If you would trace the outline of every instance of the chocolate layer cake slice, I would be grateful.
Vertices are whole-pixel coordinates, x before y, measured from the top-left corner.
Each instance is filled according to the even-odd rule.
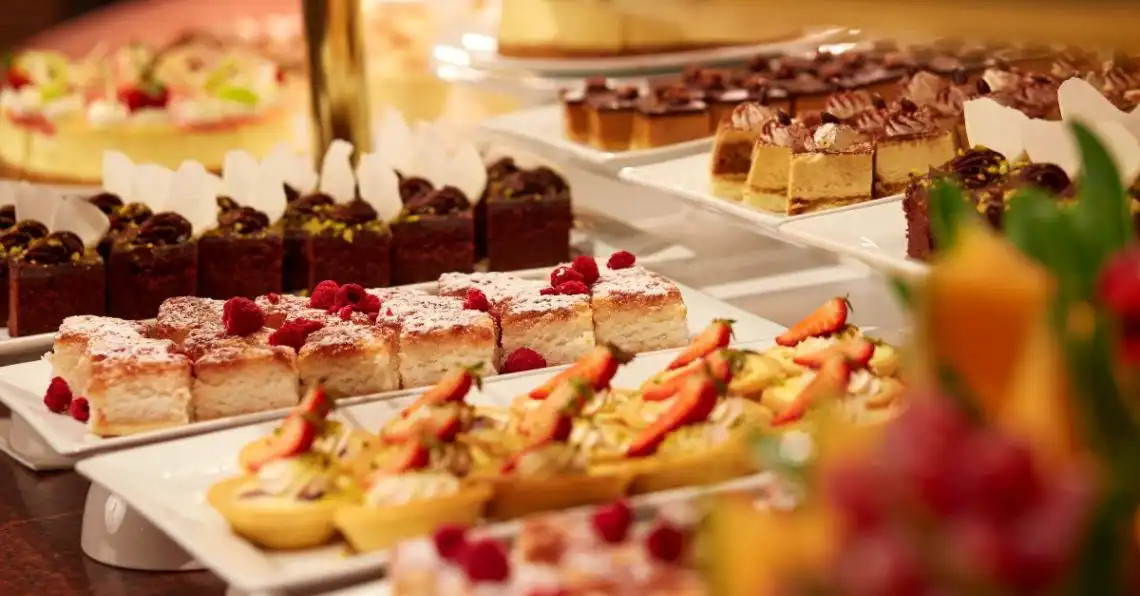
[[[199,270],[198,275],[199,290],[198,295],[208,298],[226,299],[237,296],[252,298],[272,292],[280,292],[282,284],[283,236],[281,227],[272,225],[267,215],[259,210],[234,204],[231,208],[221,211],[218,218],[218,226],[204,233],[198,243]]]
[[[501,183],[497,183],[484,201],[486,213],[485,230],[487,245],[488,266],[491,271],[510,271],[550,266],[569,260],[570,235],[573,219],[570,188],[565,179],[549,168],[539,167],[534,169],[517,171],[506,176]]]
[[[473,272],[475,260],[475,231],[473,209],[467,196],[458,188],[445,186],[405,203],[403,211],[391,224],[392,241],[391,250],[392,283],[398,285],[434,281],[445,272]]]
[[[376,210],[364,200],[355,199],[347,203],[333,205],[322,212],[321,217],[308,223],[308,235],[305,260],[308,266],[307,286],[311,288],[325,280],[334,280],[341,284],[355,283],[365,287],[384,287],[391,284],[390,262],[392,235],[387,224],[378,218]]]
[[[0,235],[0,275],[0,315],[7,324],[10,308],[10,266],[12,259],[23,254],[34,241],[44,238],[48,235],[48,227],[39,221],[23,220],[10,227]]]
[[[707,104],[698,95],[682,87],[666,87],[657,89],[650,95],[640,100],[634,113],[629,147],[631,150],[655,148],[700,139],[708,136],[711,129]]]
[[[516,163],[512,157],[502,157],[486,167],[487,179],[481,199],[474,207],[474,216],[476,232],[476,259],[481,260],[487,257],[488,243],[487,216],[488,198],[493,194],[502,192],[501,186],[506,178],[522,169]]]
[[[326,211],[332,208],[335,202],[331,196],[317,192],[299,197],[289,203],[282,221],[283,234],[282,291],[290,292],[310,289],[309,274],[310,267],[306,248],[313,224],[321,219]]]
[[[728,118],[720,122],[717,129],[710,161],[710,173],[713,195],[732,200],[741,200],[744,186],[752,163],[753,148],[763,129],[764,122],[776,113],[772,110],[756,103],[747,103],[736,107]]]
[[[31,242],[27,249],[9,258],[8,286],[9,296],[8,328],[12,337],[54,332],[66,318],[75,315],[104,315],[106,306],[105,295],[106,276],[103,261],[95,248],[87,248],[76,234],[66,231],[58,231]]]
[[[123,319],[138,320],[153,318],[164,300],[177,296],[194,295],[197,289],[198,249],[191,223],[184,217],[174,212],[162,212],[154,215],[137,227],[129,230],[114,242],[107,265],[108,311],[110,315]]]

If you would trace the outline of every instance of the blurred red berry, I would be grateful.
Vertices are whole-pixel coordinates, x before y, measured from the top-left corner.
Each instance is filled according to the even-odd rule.
[[[1039,499],[1041,492],[1041,482],[1032,455],[1028,447],[993,429],[980,429],[966,440],[961,455],[968,464],[962,470],[963,491],[967,494],[973,508],[995,522],[1004,520],[1025,510]]]
[[[612,270],[624,269],[632,267],[636,262],[636,257],[631,253],[627,251],[617,251],[610,256],[607,262],[607,267]]]
[[[467,310],[475,310],[485,312],[489,311],[491,306],[485,293],[479,289],[473,288],[469,288],[466,293],[466,297],[462,307]]]
[[[550,286],[556,288],[568,282],[584,282],[584,277],[581,273],[570,267],[565,266],[561,266],[554,269],[550,275]]]
[[[840,592],[846,596],[914,596],[922,593],[927,582],[920,561],[913,547],[896,534],[884,530],[860,535],[856,540],[840,553],[836,562],[835,577]]]
[[[1110,257],[1100,272],[1097,283],[1097,295],[1101,302],[1115,315],[1122,318],[1140,317],[1140,246],[1132,245]]]
[[[586,255],[582,255],[575,258],[572,262],[571,266],[573,270],[580,274],[584,283],[591,285],[597,281],[600,275],[596,259],[594,257]]]

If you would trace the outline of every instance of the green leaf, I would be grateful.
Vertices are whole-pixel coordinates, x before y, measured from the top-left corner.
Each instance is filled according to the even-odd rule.
[[[963,222],[975,216],[964,197],[961,190],[945,179],[940,179],[935,181],[928,194],[930,221],[930,225],[936,244],[941,252],[953,245],[958,231]]]
[[[259,97],[257,93],[250,89],[233,85],[220,88],[217,92],[217,97],[221,99],[249,106],[256,106],[259,101]]]
[[[1119,172],[1111,156],[1095,135],[1083,124],[1074,121],[1071,126],[1081,153],[1083,168],[1083,176],[1080,188],[1080,201],[1076,208],[1077,220],[1082,236],[1092,242],[1092,255],[1098,260],[1084,264],[1089,267],[1098,268],[1104,258],[1123,247],[1134,237],[1127,193],[1120,179]]]
[[[1096,270],[1085,265],[1089,256],[1088,241],[1080,231],[1075,221],[1074,209],[1059,203],[1057,199],[1037,189],[1024,189],[1018,191],[1009,201],[1009,206],[1004,219],[1005,234],[1023,253],[1048,268],[1058,280],[1059,290],[1073,302],[1086,300],[1092,290]]]
[[[232,58],[226,60],[212,71],[208,75],[203,83],[203,87],[206,91],[215,93],[233,78],[238,72],[238,68],[236,63]]]

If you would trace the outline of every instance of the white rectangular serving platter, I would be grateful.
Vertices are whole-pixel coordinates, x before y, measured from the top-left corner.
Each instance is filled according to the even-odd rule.
[[[777,228],[778,235],[789,241],[817,248],[858,260],[881,272],[910,278],[924,276],[929,269],[926,264],[907,258],[906,222],[901,203],[901,198],[897,197],[872,204],[866,204],[850,210],[821,213],[787,222]]]
[[[382,570],[388,559],[387,552],[358,555],[348,554],[344,545],[333,545],[315,549],[286,553],[263,551],[231,532],[224,520],[205,502],[205,492],[212,483],[238,474],[237,454],[244,445],[273,432],[276,422],[267,422],[100,455],[79,461],[77,471],[114,494],[158,528],[204,566],[238,590],[248,593],[312,586],[352,578],[367,579]],[[548,370],[488,379],[481,390],[470,394],[467,402],[478,405],[507,406],[518,395],[534,387],[553,374]],[[623,367],[613,381],[616,387],[634,387],[667,365],[679,349],[640,355]],[[399,399],[348,406],[347,417],[374,431],[415,398],[407,396]],[[701,489],[681,489],[649,496],[658,499],[690,495]],[[759,349],[773,345],[771,340],[734,344],[742,348]]]
[[[518,111],[484,120],[479,125],[482,132],[493,138],[516,142],[544,157],[557,161],[569,157],[614,173],[623,167],[666,160],[698,152],[707,151],[712,144],[712,136],[657,148],[619,152],[602,151],[573,141],[565,137],[562,120],[562,108],[558,103]]]
[[[746,221],[759,226],[760,230],[776,233],[781,225],[794,221],[817,217],[820,213],[813,213],[791,216],[753,208],[741,202],[720,198],[712,194],[709,168],[710,152],[704,152],[655,163],[626,167],[618,173],[623,180],[680,198],[700,208]],[[835,208],[821,213],[834,214],[843,213],[898,199],[896,195],[862,203]]]
[[[289,409],[281,409],[195,423],[183,426],[124,436],[104,438],[89,433],[86,425],[66,415],[51,413],[43,404],[43,397],[51,378],[51,366],[43,359],[0,368],[0,401],[6,405],[38,434],[48,448],[60,456],[79,457],[99,451],[164,440],[282,417]],[[714,319],[732,319],[736,321],[734,328],[737,341],[749,341],[774,337],[784,330],[782,326],[732,306],[686,286],[678,284],[687,307],[690,335],[696,335]],[[397,391],[347,398],[341,403],[351,404],[392,398],[410,393],[415,389],[403,389]],[[524,275],[524,277],[544,277],[547,270]],[[435,283],[424,288],[434,291]],[[508,378],[516,375],[503,375]]]

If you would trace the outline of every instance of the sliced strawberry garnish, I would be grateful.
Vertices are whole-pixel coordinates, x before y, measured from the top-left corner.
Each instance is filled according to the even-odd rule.
[[[680,368],[666,371],[655,376],[641,386],[641,398],[646,401],[663,401],[672,397],[682,388],[686,380],[695,374],[706,370],[715,379],[727,384],[733,375],[733,357],[729,350],[717,350],[702,358],[689,363]]]
[[[297,406],[297,412],[318,419],[324,419],[333,408],[334,404],[320,385],[314,385],[305,395]]]
[[[805,339],[811,337],[827,335],[838,331],[846,325],[848,314],[851,309],[850,304],[845,297],[837,297],[829,300],[810,314],[776,338],[776,344],[783,346],[794,346]]]
[[[404,443],[400,450],[391,460],[386,462],[372,473],[370,480],[382,476],[405,473],[426,468],[431,463],[431,450],[426,440],[420,436]]]
[[[569,368],[559,373],[547,381],[541,386],[531,391],[528,395],[533,399],[545,399],[559,386],[572,379],[580,379],[595,391],[606,389],[620,366],[632,360],[633,356],[612,345],[607,344],[596,347]]]
[[[840,342],[816,352],[795,356],[793,360],[796,364],[813,369],[819,369],[829,360],[837,356],[846,359],[847,363],[852,370],[859,370],[867,367],[874,354],[875,344],[863,338],[854,338],[850,340]]]
[[[705,421],[716,405],[723,385],[705,371],[691,376],[684,384],[678,393],[676,401],[661,415],[635,438],[627,450],[627,457],[640,457],[652,455],[669,433],[685,425]]]
[[[732,320],[719,319],[714,321],[692,340],[688,347],[667,366],[667,371],[680,368],[709,354],[728,345],[732,337]]]
[[[811,406],[829,400],[836,400],[842,398],[846,393],[847,387],[850,380],[851,368],[843,355],[838,354],[823,363],[813,379],[806,384],[790,405],[771,419],[771,426],[778,426],[790,423],[802,418]]]
[[[414,438],[426,436],[440,442],[451,442],[463,428],[463,421],[459,408],[444,406],[432,408],[426,415],[418,416],[414,418],[400,418],[390,427],[383,432],[383,440],[390,443],[401,443]]]
[[[534,422],[530,425],[526,444],[522,450],[511,457],[501,469],[502,473],[509,473],[514,471],[520,458],[533,451],[541,448],[552,443],[568,441],[573,431],[574,416],[570,413],[559,411],[549,411],[545,408],[540,408],[535,417]]]
[[[481,365],[460,368],[447,373],[440,381],[426,391],[414,402],[403,411],[403,416],[407,416],[419,408],[427,406],[436,406],[444,404],[463,401],[469,392],[472,386],[482,388],[482,381],[479,372]]]
[[[248,471],[255,472],[266,463],[300,454],[309,450],[319,433],[319,426],[315,421],[305,416],[295,416],[286,419],[271,439],[258,444],[245,460]]]

